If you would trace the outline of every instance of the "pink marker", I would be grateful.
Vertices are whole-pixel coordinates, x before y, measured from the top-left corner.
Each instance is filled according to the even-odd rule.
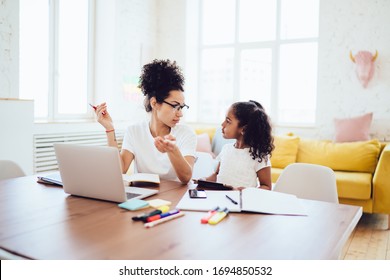
[[[207,224],[209,220],[212,216],[218,212],[219,208],[220,207],[216,207],[216,208],[208,212],[207,215],[202,218],[201,221],[202,224]]]

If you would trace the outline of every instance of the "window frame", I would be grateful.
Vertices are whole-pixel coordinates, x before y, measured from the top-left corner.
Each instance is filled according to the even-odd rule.
[[[88,102],[93,102],[92,101],[94,96],[94,68],[95,46],[95,0],[88,0],[88,36],[87,41],[88,47],[87,51],[88,55],[87,60],[87,90],[86,94],[87,104],[85,104],[85,113],[73,114],[60,114],[58,111],[58,101],[59,97],[58,86],[59,49],[59,0],[48,0],[48,39],[49,43],[48,50],[49,50],[47,64],[48,62],[48,75],[47,79],[48,87],[47,97],[48,105],[46,117],[34,117],[34,122],[58,122],[70,120],[89,120],[94,118],[94,111],[89,110]]]
[[[203,2],[208,0],[199,1],[199,14],[198,18],[199,22],[198,47],[198,88],[201,89],[201,72],[202,54],[204,50],[216,48],[234,48],[233,78],[233,102],[240,100],[240,85],[241,75],[240,71],[241,67],[241,55],[244,50],[259,49],[270,49],[272,53],[271,87],[270,106],[267,110],[272,119],[273,123],[279,126],[284,126],[307,127],[315,126],[317,119],[316,114],[313,120],[308,122],[282,122],[278,120],[279,93],[278,82],[279,84],[280,47],[286,44],[313,43],[317,43],[317,49],[318,51],[319,36],[295,39],[281,39],[281,12],[282,14],[281,0],[277,0],[276,9],[276,25],[275,40],[267,41],[245,42],[239,42],[239,26],[240,0],[235,0],[235,34],[233,43],[225,44],[215,44],[211,45],[203,44],[202,40],[203,36],[203,13]],[[200,121],[201,110],[201,106],[197,106],[197,121]],[[197,102],[200,103],[201,96],[199,93]],[[315,93],[317,97],[318,88],[318,84]],[[318,63],[316,76],[318,77]],[[317,109],[317,104],[315,104],[314,109]]]

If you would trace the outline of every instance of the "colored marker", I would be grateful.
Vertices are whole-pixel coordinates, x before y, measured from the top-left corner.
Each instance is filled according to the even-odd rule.
[[[172,210],[168,212],[159,214],[152,216],[147,217],[146,222],[150,222],[158,220],[172,215],[176,214],[180,212],[181,211],[177,209],[173,209],[175,210]]]
[[[208,223],[212,225],[216,225],[217,224],[225,218],[229,212],[228,208],[226,208],[222,211],[219,211],[215,214],[209,219]]]
[[[209,220],[219,209],[219,207],[216,207],[216,208],[208,212],[207,215],[202,218],[201,221],[202,224],[207,224]]]
[[[169,206],[165,205],[162,206],[158,207],[157,208],[157,209],[162,211],[162,213],[165,213],[169,211]]]
[[[149,217],[157,215],[162,213],[162,211],[160,210],[155,210],[149,213],[144,213],[137,216],[132,217],[132,220],[137,221],[142,221],[146,222],[146,219]]]
[[[96,112],[97,106],[91,104],[91,103],[88,103]],[[103,115],[107,114],[105,113],[107,112],[102,112]]]
[[[147,228],[148,228],[152,227],[161,223],[163,223],[170,220],[184,216],[184,212],[179,212],[179,213],[172,215],[168,216],[164,218],[159,219],[152,222],[146,223],[143,225]]]

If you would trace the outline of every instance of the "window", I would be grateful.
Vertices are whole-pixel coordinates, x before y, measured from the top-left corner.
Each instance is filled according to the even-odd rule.
[[[311,125],[315,123],[317,80],[317,56],[318,42],[319,0],[202,0],[200,6],[200,40],[199,103],[198,120],[202,122],[221,122],[224,118],[227,107],[236,101],[245,101],[252,99],[260,102],[271,116],[274,123],[282,124]]]
[[[92,22],[90,10],[93,2],[89,0],[37,0],[33,1],[27,0],[20,0],[20,78],[19,82],[20,98],[35,99],[35,118],[50,120],[84,118],[91,117],[91,112],[88,107],[88,102],[91,98],[91,74],[90,67],[92,54],[91,50],[92,42],[91,22]]]

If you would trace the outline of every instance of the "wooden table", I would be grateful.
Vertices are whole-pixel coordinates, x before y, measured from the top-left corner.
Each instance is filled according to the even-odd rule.
[[[319,259],[333,259],[338,258],[345,243],[362,215],[361,207],[307,200],[301,200],[308,212],[308,216],[289,216],[246,213],[232,213],[216,226],[200,224],[200,219],[206,213],[186,211],[185,216],[159,225],[149,229],[144,228],[143,223],[131,221],[131,217],[143,211],[131,212],[120,208],[114,203],[66,195],[61,188],[36,183],[36,175],[0,181],[0,248],[17,255],[33,259],[172,259]],[[177,182],[163,181],[159,187],[160,193],[152,198],[159,198],[170,200],[174,208],[188,188]]]

